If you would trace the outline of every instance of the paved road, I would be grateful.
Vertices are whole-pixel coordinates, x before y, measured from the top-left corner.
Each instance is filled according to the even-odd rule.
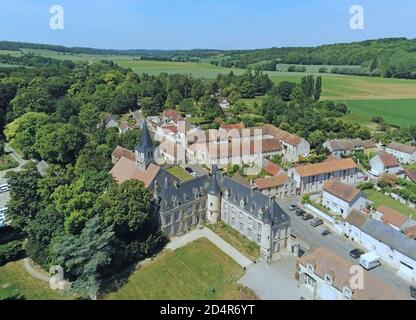
[[[215,233],[209,229],[205,227],[201,229],[196,229],[182,236],[172,240],[167,246],[166,248],[174,251],[200,238],[206,238],[212,242],[216,246],[235,261],[241,266],[247,268],[254,263],[238,251]]]
[[[296,269],[296,257],[290,254],[286,254],[277,262],[269,265],[264,261],[253,265],[248,269],[246,273],[238,282],[248,287],[255,291],[259,298],[263,300],[301,300],[299,299],[313,300],[313,292],[304,286],[298,287],[298,281],[294,278]]]
[[[311,250],[322,246],[327,248],[350,261],[358,264],[358,261],[350,257],[349,252],[355,248],[360,247],[359,245],[344,237],[334,234],[324,238],[321,234],[326,226],[322,226],[315,228],[310,225],[310,221],[304,221],[299,217],[298,217],[292,212],[287,209],[289,204],[300,204],[300,197],[297,197],[291,200],[282,201],[278,201],[282,208],[291,218],[291,233],[311,246]],[[370,271],[374,275],[387,284],[410,296],[409,289],[409,282],[400,277],[396,274],[396,270],[388,265],[384,264],[383,265]]]

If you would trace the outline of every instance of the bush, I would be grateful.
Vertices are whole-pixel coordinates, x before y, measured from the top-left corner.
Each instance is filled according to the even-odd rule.
[[[25,252],[23,248],[23,242],[21,241],[14,241],[1,245],[0,246],[0,266],[2,266],[9,262],[15,261],[20,259],[24,257]]]
[[[375,185],[373,182],[365,182],[367,183],[363,183],[358,186],[358,189],[361,190],[361,191],[374,189]]]

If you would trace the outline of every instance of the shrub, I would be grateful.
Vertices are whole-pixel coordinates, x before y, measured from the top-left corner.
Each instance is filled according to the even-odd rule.
[[[0,266],[4,265],[9,262],[18,260],[24,257],[24,252],[23,245],[22,241],[14,241],[1,245],[0,246]]]

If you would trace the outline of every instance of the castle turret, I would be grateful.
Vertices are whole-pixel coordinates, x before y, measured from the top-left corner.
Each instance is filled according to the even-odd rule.
[[[138,167],[142,170],[146,170],[149,164],[154,162],[154,154],[155,146],[151,137],[147,125],[148,124],[144,124],[141,135],[140,141],[138,145],[137,145],[135,149],[136,159],[136,163]]]
[[[261,244],[262,256],[266,258],[268,263],[272,262],[271,261],[272,253],[272,229],[273,223],[270,211],[273,208],[268,208],[265,212],[263,218],[262,235],[261,240]]]
[[[217,167],[213,167],[211,179],[207,197],[207,221],[212,224],[219,222],[220,218],[221,210],[221,189],[218,183],[217,178]]]

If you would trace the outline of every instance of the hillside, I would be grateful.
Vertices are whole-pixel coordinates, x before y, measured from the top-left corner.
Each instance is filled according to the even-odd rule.
[[[209,62],[214,65],[231,68],[259,68],[270,71],[282,70],[278,67],[286,64],[293,65],[317,65],[325,67],[324,72],[344,74],[393,78],[416,79],[416,39],[396,38],[387,38],[383,39],[371,40],[359,42],[324,45],[315,47],[297,47],[275,48],[248,50],[207,50],[203,49],[187,50],[121,50],[84,48],[76,47],[70,48],[62,46],[4,41],[0,41],[0,50],[17,51],[27,52],[29,50],[46,50],[61,53],[74,54],[131,56],[137,59],[146,60],[193,62]]]

